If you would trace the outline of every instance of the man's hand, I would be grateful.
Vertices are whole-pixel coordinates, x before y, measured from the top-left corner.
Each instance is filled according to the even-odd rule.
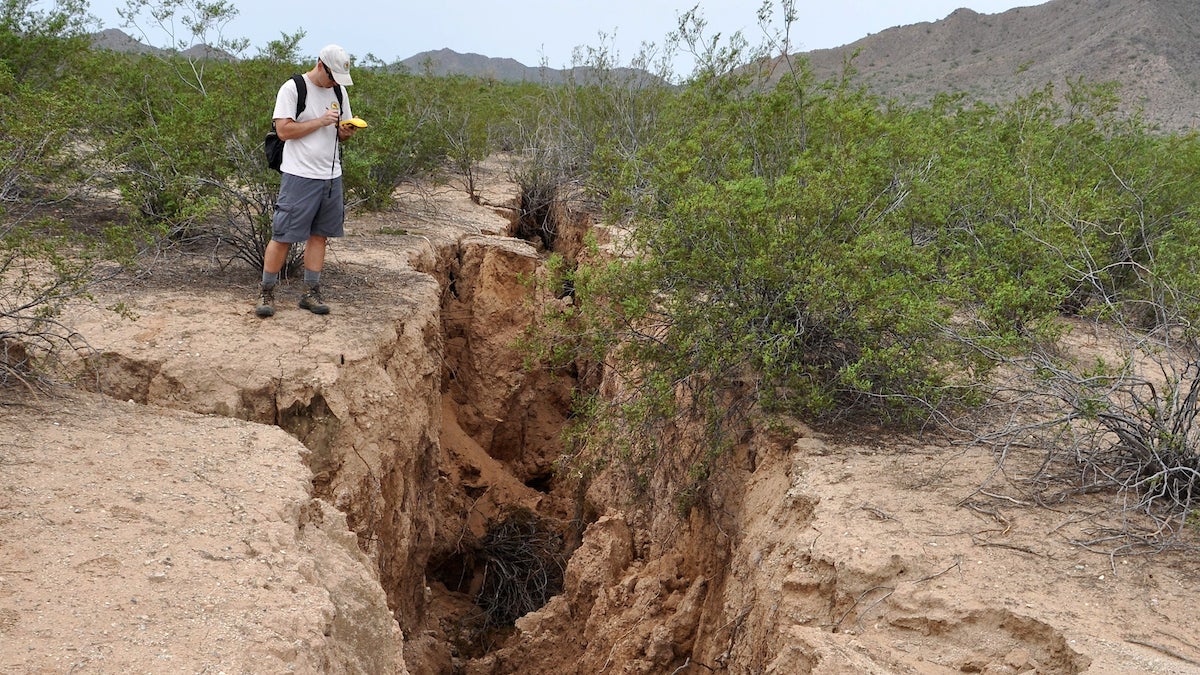
[[[340,111],[331,109],[325,111],[324,115],[320,118],[322,126],[328,126],[333,124],[337,124],[340,120]]]

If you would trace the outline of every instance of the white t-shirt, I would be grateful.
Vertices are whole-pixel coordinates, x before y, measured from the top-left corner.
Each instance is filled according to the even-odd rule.
[[[282,172],[306,178],[321,179],[337,178],[342,172],[337,145],[337,125],[330,125],[322,127],[303,137],[289,140],[285,143],[281,168]],[[329,109],[339,107],[333,88],[326,88],[315,85],[305,73],[304,77],[307,87],[306,106],[296,121],[301,122],[316,119]],[[295,119],[296,104],[298,95],[294,81],[290,77],[280,88],[276,98],[273,119],[287,118]],[[340,119],[352,118],[348,94],[343,86]]]

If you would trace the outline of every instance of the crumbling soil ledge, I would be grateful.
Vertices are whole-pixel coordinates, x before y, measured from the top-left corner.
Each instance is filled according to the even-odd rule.
[[[4,399],[0,451],[0,672],[405,673],[400,633],[379,583],[340,513],[321,500],[309,498],[311,474],[301,460],[301,444],[280,429],[236,420],[124,403],[91,394],[58,391],[51,397]]]

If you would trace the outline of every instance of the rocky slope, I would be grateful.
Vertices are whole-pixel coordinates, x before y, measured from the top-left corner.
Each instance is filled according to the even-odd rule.
[[[841,72],[843,61],[855,54],[856,80],[887,98],[922,103],[941,92],[962,92],[975,99],[1000,103],[1050,84],[1064,92],[1073,81],[1118,83],[1126,112],[1142,109],[1146,119],[1172,130],[1196,128],[1200,122],[1200,59],[1194,46],[1200,41],[1200,4],[1186,0],[1053,0],[996,14],[981,14],[968,9],[958,9],[943,20],[891,28],[842,47],[804,53],[820,76],[827,77]]]

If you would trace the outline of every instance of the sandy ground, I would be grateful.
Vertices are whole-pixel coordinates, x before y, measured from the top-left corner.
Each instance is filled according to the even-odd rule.
[[[841,620],[840,630],[856,633],[881,648],[886,647],[916,673],[921,662],[967,666],[989,653],[1002,657],[991,662],[1022,672],[1070,672],[1068,663],[1088,664],[1087,673],[1200,673],[1200,626],[1195,621],[1194,605],[1200,593],[1200,563],[1192,553],[1174,551],[1151,555],[1111,556],[1101,544],[1091,551],[1078,543],[1095,537],[1099,527],[1117,525],[1110,497],[1088,498],[1050,508],[1038,506],[1018,486],[992,477],[994,458],[982,450],[928,446],[894,437],[861,444],[852,438],[827,438],[823,444],[805,441],[791,459],[806,493],[820,497],[807,538],[824,558],[881,579]]]

